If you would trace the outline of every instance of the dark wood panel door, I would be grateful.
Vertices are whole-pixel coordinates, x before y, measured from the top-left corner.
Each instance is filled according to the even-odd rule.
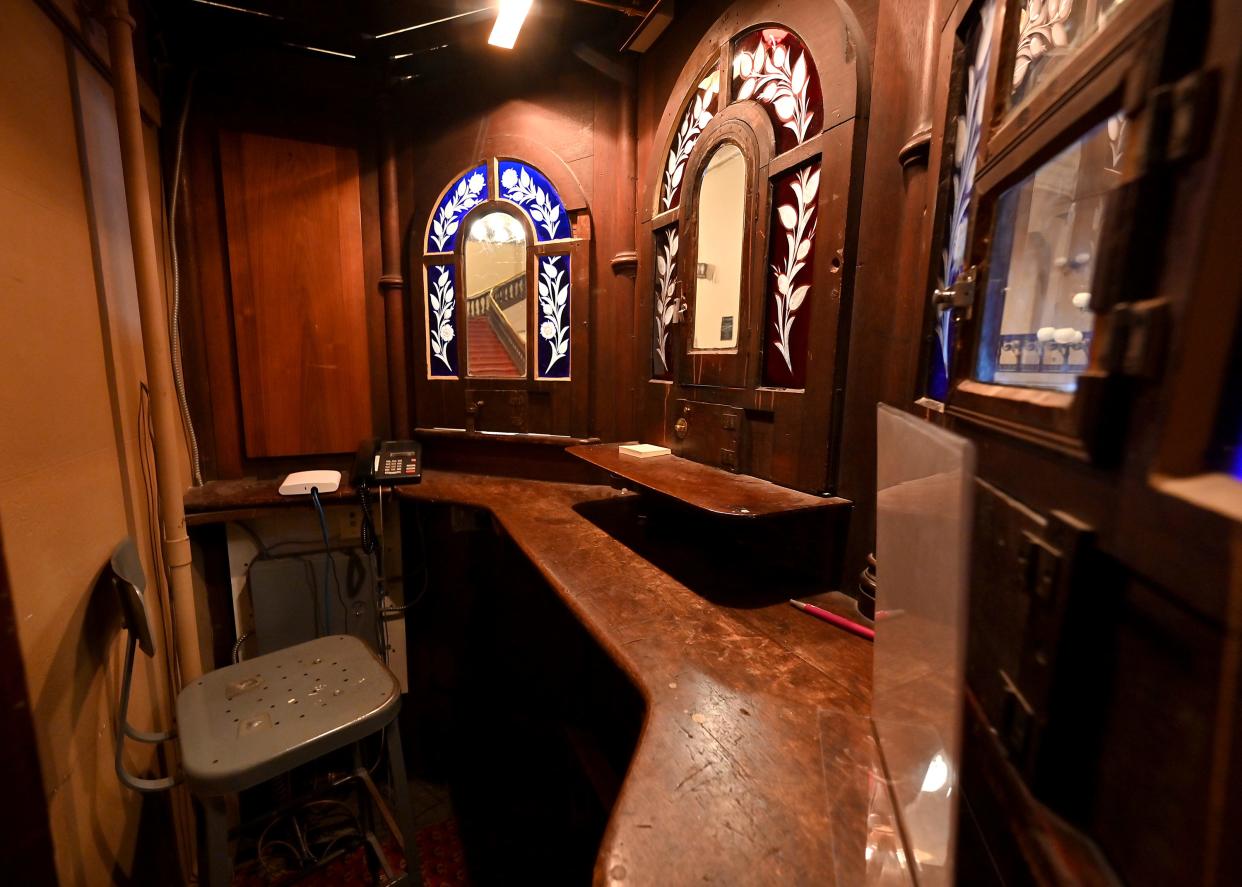
[[[249,133],[221,132],[220,153],[245,447],[250,459],[352,451],[373,427],[366,319],[358,155],[352,148]]]

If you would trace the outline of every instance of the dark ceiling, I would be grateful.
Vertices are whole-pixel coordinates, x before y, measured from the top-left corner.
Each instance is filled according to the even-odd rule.
[[[391,83],[461,75],[486,60],[488,68],[503,55],[526,61],[553,49],[584,45],[615,51],[641,19],[592,0],[536,0],[513,52],[489,47],[486,42],[496,13],[494,0],[149,0],[150,19],[157,32],[164,65],[181,69],[209,64],[254,51],[278,51],[317,57],[327,64],[339,64],[345,77],[353,76],[361,66]],[[613,6],[642,7],[645,0],[618,0]]]

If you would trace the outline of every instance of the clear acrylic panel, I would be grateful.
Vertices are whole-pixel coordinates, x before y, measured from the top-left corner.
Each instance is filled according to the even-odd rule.
[[[898,409],[881,404],[877,410],[877,495],[876,504],[877,617],[873,662],[872,716],[892,794],[892,812],[907,843],[907,861],[915,868],[918,885],[954,885],[954,870],[964,677],[975,476],[975,446],[969,441]]]
[[[1119,113],[1098,125],[999,197],[994,224],[982,334],[975,375],[984,382],[1068,391],[1075,391],[1077,376],[1088,366],[1094,318],[1089,309],[1092,280],[1110,193],[1120,184],[1125,118]]]

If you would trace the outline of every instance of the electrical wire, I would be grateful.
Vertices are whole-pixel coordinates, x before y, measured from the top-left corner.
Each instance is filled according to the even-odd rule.
[[[325,552],[325,559],[323,583],[323,609],[324,637],[330,633],[330,600],[329,593],[330,573],[332,569],[332,554],[325,512],[319,494],[317,487],[311,487],[311,496],[319,518]]]
[[[176,212],[180,189],[180,177],[185,133],[195,79],[198,71],[192,71],[187,81],[186,91],[178,126],[168,212],[170,252],[173,296],[170,307],[170,346],[174,383],[182,422],[188,442],[192,479],[195,486],[202,485],[201,461],[198,442],[189,409],[184,376],[181,351],[180,317],[181,299],[180,266],[176,235]]]

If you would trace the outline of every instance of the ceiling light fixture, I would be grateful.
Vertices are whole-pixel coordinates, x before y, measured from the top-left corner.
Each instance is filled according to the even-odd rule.
[[[373,39],[381,39],[398,35],[467,17],[490,11],[490,6],[477,9],[441,18],[424,22],[375,35]]]
[[[295,48],[326,55],[350,59],[355,59],[358,57],[354,54],[343,52],[303,44],[287,43],[285,45],[291,48]]]
[[[215,0],[194,0],[192,1],[200,4],[230,11],[279,20],[283,20],[282,16],[272,14],[264,11],[233,5]]]
[[[507,49],[512,49],[532,4],[532,0],[499,0],[496,20],[488,40],[488,44]]]

